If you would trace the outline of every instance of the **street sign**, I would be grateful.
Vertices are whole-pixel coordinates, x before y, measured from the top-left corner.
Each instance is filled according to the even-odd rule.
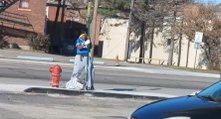
[[[199,49],[200,47],[200,43],[195,42],[194,47],[195,49]]]
[[[194,47],[196,50],[195,59],[194,66],[194,70],[196,66],[196,63],[197,51],[200,47],[201,42],[202,44],[203,34],[202,32],[196,32],[195,35],[195,39],[194,44],[195,42]]]
[[[198,43],[202,43],[203,35],[203,33],[201,32],[196,32],[195,35],[195,41],[193,42]]]

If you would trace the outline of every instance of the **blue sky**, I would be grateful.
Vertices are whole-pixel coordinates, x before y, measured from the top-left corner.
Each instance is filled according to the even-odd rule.
[[[196,0],[197,2],[205,4],[212,4],[216,5],[220,3],[221,3],[221,0]]]

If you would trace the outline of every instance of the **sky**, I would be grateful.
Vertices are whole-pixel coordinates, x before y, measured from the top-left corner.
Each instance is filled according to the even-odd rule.
[[[216,5],[220,3],[221,3],[221,0],[196,0],[197,2],[205,4],[211,4]]]

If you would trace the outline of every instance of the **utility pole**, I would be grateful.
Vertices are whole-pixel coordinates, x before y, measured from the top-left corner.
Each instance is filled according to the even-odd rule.
[[[129,17],[127,29],[126,39],[125,46],[125,52],[124,61],[127,61],[129,56],[127,55],[129,55],[128,52],[128,48],[129,44],[127,43],[129,43],[130,33],[131,22],[132,16],[132,12],[134,4],[134,0],[131,0],[130,8],[130,12]]]
[[[91,15],[91,2],[92,1],[88,0],[87,9],[87,35],[90,36],[90,29]]]
[[[87,35],[90,36],[90,28],[91,14],[91,2],[92,1],[88,0],[87,9],[87,28],[88,32],[87,30]],[[89,73],[88,67],[89,65],[89,52],[88,54],[87,58],[88,56],[87,61],[87,65],[85,66],[87,66],[86,70],[87,68],[86,73],[86,81],[90,80],[89,79],[89,75],[88,77]],[[89,49],[89,48],[88,47],[88,49]]]
[[[219,64],[220,76],[220,81],[221,79],[221,38],[218,40],[220,40],[219,44],[220,42],[219,47]]]
[[[53,46],[55,42],[56,36],[57,35],[55,35],[57,31],[57,27],[58,19],[60,11],[61,4],[61,0],[58,0],[57,8],[56,13],[55,20],[53,26],[54,24],[52,32],[52,36],[51,39],[52,37],[51,42],[52,43],[51,50],[49,50],[53,53],[54,53],[54,49]],[[56,45],[58,45],[57,43]]]
[[[64,21],[65,9],[66,5],[64,4],[66,4],[66,0],[63,0],[62,9],[61,22],[61,37],[59,41],[60,41],[59,44],[60,50],[60,54],[63,54],[63,45],[62,47],[64,40]]]
[[[95,1],[94,5],[93,20],[92,29],[93,27],[93,33],[90,35],[92,36],[91,43],[92,41],[91,55],[92,62],[93,62],[94,54],[94,49],[95,45],[94,47],[96,36],[96,32],[97,26],[96,28],[97,24],[97,13],[99,0],[93,0]]]

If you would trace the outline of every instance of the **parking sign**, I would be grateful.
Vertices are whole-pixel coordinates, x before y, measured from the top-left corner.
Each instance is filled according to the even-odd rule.
[[[193,42],[201,44],[202,42],[203,37],[203,33],[201,32],[196,32],[195,35],[195,41]]]

